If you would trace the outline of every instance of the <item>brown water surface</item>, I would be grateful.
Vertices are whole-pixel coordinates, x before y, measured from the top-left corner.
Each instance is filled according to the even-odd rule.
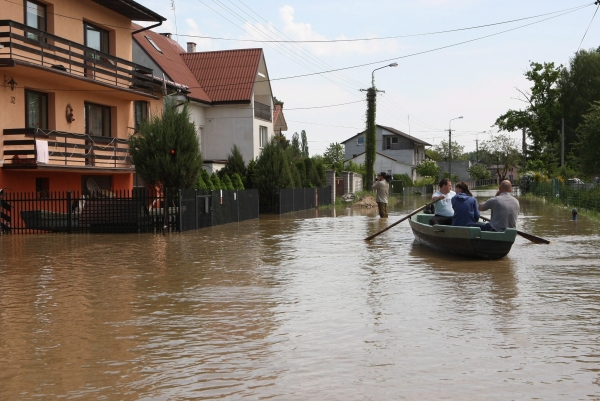
[[[508,256],[498,261],[471,260],[436,253],[416,243],[407,223],[400,224],[368,243],[362,240],[425,203],[425,196],[403,198],[391,206],[389,221],[379,220],[375,210],[315,210],[281,216],[263,216],[258,220],[179,234],[157,235],[6,235],[0,238],[0,400],[88,399],[93,400],[265,399],[292,400],[437,400],[600,400],[600,287],[599,224],[582,217],[574,223],[569,211],[522,199],[518,229],[552,240],[551,246],[536,245],[519,236]]]

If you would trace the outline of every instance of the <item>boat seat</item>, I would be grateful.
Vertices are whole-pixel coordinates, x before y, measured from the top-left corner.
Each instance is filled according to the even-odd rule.
[[[416,220],[418,223],[425,224],[429,224],[429,220],[435,215],[432,214],[417,214],[416,216]]]
[[[504,232],[484,231],[481,232],[481,239],[491,239],[495,240],[504,241],[514,242],[517,235],[517,230],[508,228]]]

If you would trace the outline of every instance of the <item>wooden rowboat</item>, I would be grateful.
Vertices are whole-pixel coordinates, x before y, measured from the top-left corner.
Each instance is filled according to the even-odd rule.
[[[430,214],[419,213],[412,216],[409,221],[411,227],[414,235],[419,242],[435,250],[473,258],[490,259],[498,259],[503,257],[508,254],[514,242],[517,235],[517,229],[507,229],[503,232],[498,232],[482,231],[477,227],[464,227],[440,225],[429,226],[428,222],[434,216]]]

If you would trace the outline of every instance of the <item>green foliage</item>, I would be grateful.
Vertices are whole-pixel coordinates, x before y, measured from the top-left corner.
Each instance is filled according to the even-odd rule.
[[[417,174],[422,177],[431,177],[435,180],[439,176],[440,168],[436,162],[432,160],[424,160],[416,166],[416,170]]]
[[[288,149],[290,153],[289,154],[293,161],[294,160],[301,158],[302,154],[300,147],[299,136],[297,133],[293,133],[292,140],[290,145]]]
[[[224,189],[229,190],[233,190],[235,189],[231,180],[228,174],[224,174],[222,180],[221,180],[223,188]]]
[[[277,189],[286,188],[293,188],[294,184],[294,179],[290,169],[290,163],[287,155],[284,149],[274,141],[270,141],[263,149],[260,156],[256,162],[256,173],[253,179],[254,188],[258,188],[260,203],[264,209],[270,210],[274,207],[273,200],[274,195]]]
[[[223,187],[222,183],[217,174],[213,173],[210,178],[215,190],[216,190],[227,189]]]
[[[418,187],[435,184],[437,181],[437,179],[433,177],[423,177],[425,178],[418,179],[414,181],[414,186]]]
[[[344,169],[345,171],[349,171],[361,174],[362,174],[364,178],[366,175],[366,166],[363,164],[357,164],[350,160],[345,164]]]
[[[578,141],[576,145],[579,155],[582,171],[587,174],[597,174],[600,170],[600,147],[597,145],[600,138],[600,101],[596,101],[592,106],[588,113],[583,116],[583,123],[579,126],[577,131],[578,135]]]
[[[230,154],[228,155],[227,160],[223,169],[218,172],[219,176],[221,179],[226,175],[233,176],[233,174],[238,173],[241,177],[245,177],[246,173],[246,168],[244,160],[242,155],[238,147],[234,144]]]
[[[305,130],[302,130],[301,133],[301,151],[302,157],[307,158],[309,157],[309,151],[307,137]]]
[[[201,190],[206,190],[208,189],[207,185],[204,181],[202,175],[203,174],[199,174],[195,185],[195,188]]]
[[[244,190],[244,186],[241,178],[239,174],[238,173],[234,173],[231,180],[233,185],[234,189],[239,190]]]
[[[284,102],[280,100],[278,100],[274,95],[273,97],[273,104],[276,105],[281,105],[282,108],[284,104]]]
[[[257,173],[256,166],[256,161],[254,160],[250,160],[247,167],[245,179],[244,183],[244,187],[249,189],[253,188],[257,188],[256,185],[256,177]],[[282,146],[280,142],[276,142],[281,146]],[[273,140],[277,141],[277,139]]]
[[[500,180],[504,180],[512,169],[520,163],[521,159],[520,147],[516,139],[504,134],[490,134],[490,139],[487,141],[482,141],[481,150],[485,155],[485,157],[489,163],[495,167],[495,174]]]
[[[425,153],[428,158],[435,161],[443,161],[444,159],[444,158],[440,153],[435,150],[431,149],[426,149]]]
[[[210,176],[209,175],[207,171],[203,169],[201,172],[201,175],[202,179],[206,186],[206,189],[211,191],[216,189],[218,188],[215,188]]]
[[[405,173],[403,174],[393,174],[392,177],[393,180],[402,181],[405,188],[414,186],[413,183],[412,179],[408,176],[409,175]]]
[[[305,159],[305,162],[307,174],[307,178],[311,184],[312,183],[314,187],[324,187],[326,182],[325,181],[325,170],[324,161],[322,156],[317,155],[313,157]],[[308,164],[312,165],[309,168]]]
[[[450,150],[448,145],[448,141],[442,140],[439,144],[434,146],[432,151],[429,153],[436,157],[436,158],[429,156],[433,159],[437,161],[448,161],[450,156]],[[464,152],[464,146],[460,145],[457,141],[452,141],[452,160],[454,161],[467,160],[467,156]],[[429,155],[426,150],[426,155],[430,156]],[[441,159],[437,159],[438,156]]]
[[[341,144],[337,143],[331,143],[324,153],[323,157],[323,161],[326,168],[332,170],[336,170],[336,174],[340,174],[344,167],[345,153],[344,148]]]
[[[129,137],[129,148],[136,171],[144,180],[148,184],[170,189],[179,188],[183,189],[192,188],[196,185],[198,176],[202,168],[202,159],[197,138],[195,125],[189,121],[189,108],[186,104],[180,112],[171,101],[165,105],[162,115],[154,115],[141,124],[138,132]]]
[[[530,91],[519,91],[527,107],[523,110],[509,110],[498,118],[494,124],[502,131],[512,132],[525,129],[528,137],[533,141],[533,145],[528,152],[531,158],[544,160],[545,163],[549,163],[558,156],[556,152],[556,147],[549,147],[549,145],[556,144],[560,141],[560,127],[561,113],[559,101],[560,91],[558,83],[562,66],[555,67],[554,63],[541,63],[531,62],[530,69],[523,74],[532,84]]]
[[[449,178],[453,184],[460,181],[460,177],[454,173],[451,177],[449,172],[445,172],[442,174],[442,178]]]
[[[475,164],[477,165],[472,165],[468,170],[470,177],[473,180],[482,180],[489,179],[491,178],[491,174],[489,170],[485,166],[480,164]]]
[[[363,179],[363,186],[365,190],[370,189],[372,179],[375,176],[374,171],[374,165],[376,157],[376,91],[375,87],[371,87],[367,91],[366,132],[365,130],[365,161],[366,173]]]

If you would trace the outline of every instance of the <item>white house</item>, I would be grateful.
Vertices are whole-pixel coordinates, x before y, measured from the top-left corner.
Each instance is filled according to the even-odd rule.
[[[237,145],[246,163],[258,157],[262,148],[274,135],[274,116],[273,97],[264,55],[262,49],[250,49],[204,52],[195,52],[195,43],[188,43],[187,52],[167,34],[161,34],[151,31],[145,31],[133,36],[133,58],[136,63],[147,66],[151,66],[168,80],[185,86],[180,97],[189,102],[191,117],[198,130],[198,136],[206,170],[213,172],[222,168],[233,146]],[[278,113],[283,117],[281,109]]]
[[[425,159],[425,147],[432,145],[417,138],[411,136],[393,128],[380,125],[376,125],[376,155],[374,167],[376,173],[384,171],[391,175],[394,174],[406,174],[414,180],[418,177],[415,171],[416,165]],[[345,162],[352,161],[357,164],[365,164],[365,131],[364,131],[342,142],[345,147]]]

